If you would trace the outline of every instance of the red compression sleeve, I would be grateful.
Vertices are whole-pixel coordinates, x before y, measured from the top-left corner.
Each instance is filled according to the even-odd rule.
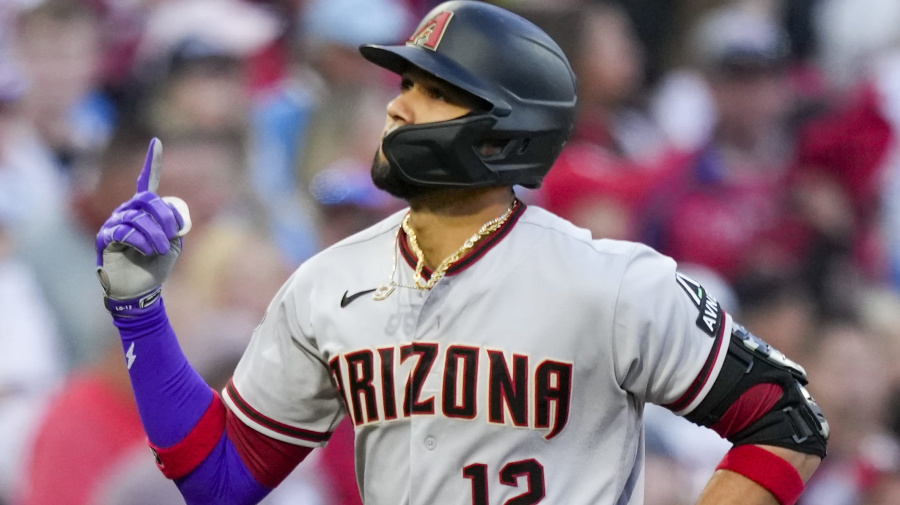
[[[794,505],[799,498],[804,488],[804,483],[797,469],[787,461],[773,453],[755,445],[741,445],[733,448],[729,451],[718,466],[717,470],[723,469],[732,471],[742,475],[762,486],[774,495],[781,505]]]

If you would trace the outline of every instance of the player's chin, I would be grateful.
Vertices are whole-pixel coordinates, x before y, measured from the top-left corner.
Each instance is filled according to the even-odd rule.
[[[391,169],[389,164],[380,147],[376,152],[371,167],[371,178],[376,187],[383,190],[388,191],[388,187],[385,187],[386,181],[390,176]]]
[[[372,181],[376,187],[386,192],[395,197],[408,201],[434,191],[430,188],[425,188],[411,184],[400,177],[396,169],[392,167],[384,155],[380,147],[376,152],[372,165],[371,172]]]

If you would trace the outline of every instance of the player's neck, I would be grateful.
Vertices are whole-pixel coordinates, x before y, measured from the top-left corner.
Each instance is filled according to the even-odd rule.
[[[455,252],[475,233],[487,222],[501,216],[509,210],[515,196],[510,187],[492,187],[464,190],[449,190],[430,194],[426,197],[410,202],[410,225],[415,232],[418,244],[424,254],[426,265],[433,269],[447,257]]]

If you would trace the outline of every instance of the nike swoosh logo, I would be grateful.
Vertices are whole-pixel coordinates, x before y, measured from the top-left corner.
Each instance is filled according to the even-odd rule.
[[[143,309],[151,305],[159,298],[161,294],[161,290],[157,290],[157,291],[140,300],[139,301],[139,308]]]
[[[376,291],[376,289],[371,289],[367,290],[361,291],[349,296],[347,290],[343,295],[340,304],[341,308],[345,307],[358,298],[366,294]]]

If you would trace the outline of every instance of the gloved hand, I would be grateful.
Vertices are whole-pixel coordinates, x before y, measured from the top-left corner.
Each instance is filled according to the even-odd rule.
[[[159,297],[161,286],[171,271],[182,249],[182,237],[192,228],[188,207],[184,201],[176,197],[161,198],[156,194],[162,170],[162,143],[155,137],[150,144],[145,164],[137,182],[137,193],[129,200],[118,207],[100,229],[96,240],[98,277],[106,295],[105,301],[107,308],[115,314],[127,316],[136,315],[154,303]]]

